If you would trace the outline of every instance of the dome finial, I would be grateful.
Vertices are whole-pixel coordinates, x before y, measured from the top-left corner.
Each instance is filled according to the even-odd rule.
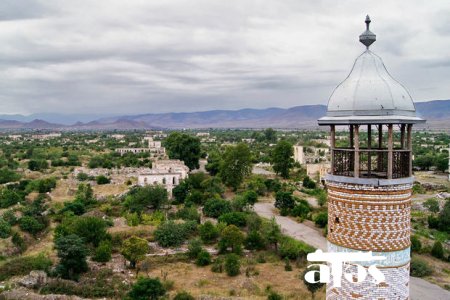
[[[359,41],[366,46],[367,49],[369,49],[369,46],[376,41],[376,35],[370,31],[369,27],[371,22],[369,15],[367,15],[365,20],[366,26],[366,31],[362,33],[359,37]]]

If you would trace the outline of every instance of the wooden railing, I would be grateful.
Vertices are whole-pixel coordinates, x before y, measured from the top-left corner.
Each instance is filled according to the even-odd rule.
[[[392,149],[392,166],[391,177],[389,175],[388,165],[389,155],[389,149],[373,149],[361,148],[356,153],[355,149],[345,148],[336,148],[332,150],[333,162],[332,170],[334,175],[354,177],[357,171],[357,177],[367,178],[403,178],[411,176],[410,171],[411,152],[409,150],[401,149]],[[355,154],[360,158],[356,161],[359,161],[358,168],[355,170]]]

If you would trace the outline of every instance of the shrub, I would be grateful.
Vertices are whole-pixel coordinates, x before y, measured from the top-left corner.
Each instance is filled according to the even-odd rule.
[[[0,218],[0,238],[3,239],[8,238],[10,236],[11,232],[11,225],[6,221],[2,218]]]
[[[224,267],[226,272],[228,276],[237,276],[240,272],[240,261],[239,256],[233,253],[232,254],[228,254],[226,257]]]
[[[427,219],[428,225],[430,229],[437,229],[439,226],[439,219],[437,217],[430,215]]]
[[[217,273],[222,273],[224,268],[223,264],[224,264],[222,257],[219,257],[215,259],[211,268],[211,271]]]
[[[300,241],[298,241],[290,237],[283,237],[280,244],[279,249],[279,254],[282,258],[295,259],[299,258],[300,257],[306,256],[306,254],[314,251],[314,248]]]
[[[275,196],[275,207],[279,209],[279,210],[283,210],[287,211],[295,207],[295,201],[293,196],[291,192],[282,191],[278,191]]]
[[[214,242],[219,236],[219,231],[215,225],[211,222],[210,221],[206,221],[205,223],[199,226],[199,230],[200,238],[201,238],[203,242],[208,243]]]
[[[140,277],[137,281],[132,287],[130,292],[127,295],[129,300],[155,300],[160,298],[166,294],[166,290],[161,282],[158,278],[146,278]]]
[[[198,224],[200,221],[200,215],[198,212],[196,207],[185,207],[181,209],[176,213],[176,217],[185,220],[189,220],[196,221]]]
[[[292,216],[299,217],[303,219],[307,217],[308,214],[311,210],[308,204],[306,204],[302,202],[300,202],[292,209],[291,214]]]
[[[25,275],[29,274],[33,270],[42,270],[47,272],[51,266],[52,262],[47,255],[43,254],[39,254],[35,256],[26,256],[14,258],[6,262],[0,266],[0,281],[3,281],[14,276]]]
[[[125,216],[126,221],[128,226],[138,226],[140,222],[140,219],[138,213],[134,212],[136,213],[127,213]]]
[[[431,251],[431,255],[439,259],[443,259],[444,257],[444,250],[441,242],[437,241],[433,244],[433,246]]]
[[[450,200],[447,200],[442,210],[439,215],[439,229],[448,233],[450,233]]]
[[[411,235],[411,250],[414,252],[420,252],[422,245],[420,240],[417,236],[413,235],[412,237]]]
[[[69,211],[73,212],[74,215],[80,215],[84,214],[86,210],[85,207],[84,203],[83,203],[80,201],[74,201],[70,202],[65,202],[64,204],[64,208],[60,210],[60,212],[58,213],[62,214]]]
[[[96,248],[94,257],[93,258],[94,261],[101,262],[107,262],[111,260],[112,246],[110,241],[106,240],[103,241],[102,240],[97,248]]]
[[[328,213],[326,212],[321,212],[316,216],[314,221],[317,226],[321,228],[323,228],[327,226],[328,220]]]
[[[85,173],[81,172],[79,174],[78,172],[77,179],[77,180],[81,181],[85,181],[89,179],[89,175]]]
[[[205,215],[209,217],[216,218],[220,217],[222,214],[229,213],[232,211],[229,201],[222,199],[210,199],[208,200],[207,200],[203,208],[203,211]]]
[[[156,211],[150,214],[144,214],[146,213],[141,214],[141,224],[147,225],[158,226],[165,220],[165,216],[163,212],[159,211]]]
[[[242,227],[246,226],[247,216],[247,214],[243,212],[230,212],[232,213],[228,213],[221,215],[218,219],[218,221],[224,223],[228,225],[234,225],[238,227]]]
[[[316,183],[308,176],[306,176],[303,181],[303,187],[310,189],[315,189],[316,187]]]
[[[192,295],[185,291],[180,291],[182,292],[178,292],[173,299],[174,300],[195,300],[195,299]]]
[[[285,259],[285,265],[284,267],[285,271],[291,271],[293,270],[291,265],[290,262],[289,258],[287,256]]]
[[[13,236],[12,234],[12,243],[17,247],[21,254],[22,253],[27,249],[27,246],[24,240],[21,235],[17,232],[14,232]]]
[[[176,247],[181,245],[185,240],[187,236],[186,229],[183,224],[178,224],[172,221],[168,221],[163,223],[159,226],[155,232],[155,238],[159,245],[163,247]]]
[[[35,235],[41,231],[45,228],[45,225],[39,222],[36,218],[29,216],[23,216],[19,221],[20,228],[25,231]]]
[[[201,241],[197,239],[192,239],[194,240],[189,241],[187,254],[189,258],[193,259],[198,257],[198,254],[203,250]]]
[[[9,225],[13,226],[17,224],[18,220],[13,210],[11,208],[3,213],[2,217]]]
[[[244,242],[245,248],[249,250],[260,250],[264,249],[266,245],[264,240],[262,236],[258,231],[254,230],[253,230],[249,232]]]
[[[110,183],[110,179],[107,177],[103,175],[100,175],[96,177],[96,181],[98,185],[110,184],[108,183]]]
[[[205,266],[210,264],[211,262],[211,257],[210,253],[205,250],[201,250],[198,254],[197,256],[196,263],[197,266]]]
[[[304,284],[310,292],[312,296],[312,299],[314,299],[315,293],[325,284],[319,281],[320,278],[319,269],[317,266],[313,266],[313,267],[305,269],[302,275],[303,282]],[[306,274],[309,272],[314,272],[314,281],[316,282],[309,282],[306,278]]]
[[[413,257],[411,261],[410,268],[410,275],[412,276],[419,277],[423,277],[428,276],[432,274],[432,269],[428,264],[427,262],[421,259],[414,257]]]
[[[249,205],[253,205],[257,202],[258,198],[258,193],[253,190],[248,190],[243,194],[244,198]]]
[[[284,298],[281,295],[273,291],[271,291],[268,296],[267,299],[268,300],[281,300]]]
[[[193,191],[189,193],[185,199],[185,201],[186,205],[190,205],[195,204],[199,205],[203,204],[204,198],[204,197],[203,193],[197,190],[193,190]]]

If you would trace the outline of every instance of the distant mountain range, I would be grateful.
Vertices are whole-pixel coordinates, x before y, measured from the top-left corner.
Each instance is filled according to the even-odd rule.
[[[310,129],[317,128],[317,120],[326,114],[326,105],[304,105],[286,109],[280,108],[254,109],[228,110],[214,110],[202,112],[147,114],[106,117],[95,119],[93,115],[76,115],[40,114],[41,118],[29,119],[33,116],[11,115],[0,115],[0,129],[37,129],[70,130],[103,130],[154,129],[211,128],[289,128]],[[425,102],[416,102],[416,108],[419,115],[427,120],[423,128],[438,129],[450,131],[450,100],[437,100]],[[73,125],[67,124],[67,120],[73,120]],[[66,120],[63,122],[55,122],[55,120]]]

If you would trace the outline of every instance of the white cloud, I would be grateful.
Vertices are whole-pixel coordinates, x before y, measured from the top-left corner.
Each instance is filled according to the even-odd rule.
[[[344,79],[358,53],[363,51],[363,46],[358,44],[358,36],[364,29],[365,14],[370,13],[373,21],[371,27],[379,39],[371,48],[383,58],[391,74],[407,86],[416,100],[424,100],[449,98],[450,59],[448,48],[450,40],[449,1],[441,1],[311,1],[173,0],[122,0],[25,1],[6,0],[5,9],[0,15],[0,108],[3,113],[64,112],[88,113],[94,110],[103,113],[130,113],[204,110],[211,109],[278,106],[287,107],[304,104],[325,103],[334,86]]]

